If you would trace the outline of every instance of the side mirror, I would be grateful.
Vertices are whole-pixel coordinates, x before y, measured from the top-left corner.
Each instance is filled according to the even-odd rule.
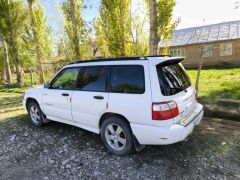
[[[47,81],[45,84],[44,82],[44,88],[48,89],[50,85]]]

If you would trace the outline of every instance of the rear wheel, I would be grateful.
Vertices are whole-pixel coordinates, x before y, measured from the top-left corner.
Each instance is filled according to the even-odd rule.
[[[134,151],[134,142],[132,133],[129,125],[124,119],[117,117],[110,117],[106,119],[105,120],[102,125],[101,130],[101,137],[104,144],[109,151],[114,154],[122,156],[130,154]]]
[[[29,103],[28,107],[28,111],[30,119],[30,120],[33,125],[38,127],[43,126],[44,122],[43,121],[43,115],[41,110],[37,102],[32,101],[32,102]]]

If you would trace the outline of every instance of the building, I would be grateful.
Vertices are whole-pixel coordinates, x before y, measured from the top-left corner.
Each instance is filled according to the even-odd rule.
[[[203,62],[203,66],[220,66],[224,67],[235,66],[240,66],[240,21],[231,21],[222,23],[203,26],[184,29],[176,30],[173,35],[173,39],[169,42],[170,48],[170,52],[169,52],[171,56],[185,56],[186,58],[182,63],[187,67],[197,67],[201,58],[202,58]],[[166,42],[161,42],[159,47],[164,47]]]

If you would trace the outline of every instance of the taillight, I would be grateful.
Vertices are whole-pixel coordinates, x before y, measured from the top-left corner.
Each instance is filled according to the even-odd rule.
[[[153,103],[152,106],[152,119],[155,120],[166,120],[171,119],[179,115],[179,112],[178,107],[175,101],[166,101],[168,102]]]

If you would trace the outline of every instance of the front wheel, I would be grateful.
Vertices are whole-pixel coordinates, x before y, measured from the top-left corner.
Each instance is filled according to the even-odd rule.
[[[30,102],[28,106],[28,111],[31,122],[33,125],[38,127],[43,126],[44,122],[43,121],[43,115],[41,110],[38,104],[39,103],[32,101],[34,102]]]
[[[101,130],[101,137],[104,144],[108,150],[112,153],[117,155],[124,156],[130,154],[134,151],[134,142],[132,132],[129,125],[126,121],[121,118],[117,117],[110,117],[106,119],[105,120],[102,125]]]

